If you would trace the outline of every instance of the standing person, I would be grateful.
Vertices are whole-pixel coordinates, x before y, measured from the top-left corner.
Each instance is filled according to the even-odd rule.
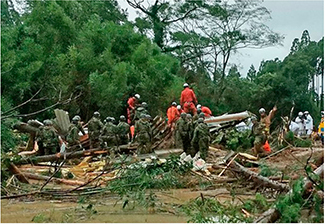
[[[127,102],[128,106],[127,110],[128,122],[130,125],[133,119],[136,107],[138,103],[139,98],[140,100],[140,96],[139,94],[135,94],[135,95],[129,98]]]
[[[320,136],[322,143],[323,146],[324,144],[324,113],[322,110],[321,115],[321,121],[318,127],[318,135]]]
[[[149,122],[146,121],[147,117],[147,115],[146,114],[142,114],[140,120],[136,121],[135,126],[134,136],[139,144],[139,146],[137,150],[137,153],[140,154],[150,153],[152,152],[151,145],[151,128]]]
[[[117,126],[113,123],[115,122],[115,118],[111,117],[107,117],[106,119],[106,123],[102,129],[100,137],[100,139],[102,146],[106,146],[110,147],[118,145],[117,144]]]
[[[307,136],[311,136],[311,135],[313,131],[313,119],[309,113],[310,112],[306,111],[304,112],[305,120],[305,124],[306,132]]]
[[[193,115],[197,114],[196,113],[196,109],[195,105],[197,104],[197,99],[193,90],[188,87],[190,86],[186,83],[183,85],[184,89],[181,94],[180,103],[181,104],[183,108],[185,113],[190,113]]]
[[[76,125],[78,129],[82,134],[83,135],[85,135],[86,134],[84,130],[82,124],[84,123],[81,121],[81,117],[79,115],[75,115],[75,117],[73,117],[77,120],[77,124]]]
[[[296,117],[295,121],[299,126],[298,137],[299,137],[305,134],[305,122],[303,114],[303,112],[299,112],[297,117]]]
[[[189,136],[188,123],[186,117],[187,117],[186,113],[182,113],[181,116],[181,117],[176,123],[176,133],[175,140],[178,147],[181,142],[181,145],[185,153],[187,154],[189,153],[190,145]]]
[[[274,116],[275,112],[277,111],[277,107],[275,105],[272,110],[271,110],[267,116],[265,109],[263,108],[262,107],[259,111],[261,117],[260,122],[263,123],[264,123],[265,127],[265,131],[268,136],[270,132],[269,129],[271,124],[271,120]]]
[[[199,118],[198,120],[198,124],[194,131],[194,133],[192,141],[191,140],[192,145],[198,145],[198,149],[195,150],[200,152],[200,157],[205,160],[207,156],[208,152],[209,145],[210,139],[211,138],[210,135],[209,128],[205,122],[204,124],[204,120],[203,118]]]
[[[53,124],[51,120],[44,120],[44,125],[45,125],[38,134],[36,138],[37,143],[38,142],[41,142],[42,148],[41,150],[44,151],[41,153],[45,155],[54,154],[58,152],[59,152],[59,141],[58,136],[53,126],[52,127]]]
[[[184,113],[182,112],[186,113],[185,112],[182,108],[181,105],[177,105],[177,107],[179,118],[180,118],[181,113]]]
[[[104,125],[103,124],[100,120],[100,113],[96,111],[93,116],[88,123],[88,131],[90,142],[90,146],[91,148],[95,148],[99,146],[100,140],[99,138]]]
[[[251,118],[252,124],[253,122],[252,133],[255,138],[254,141],[254,145],[253,152],[254,156],[255,156],[259,158],[260,154],[263,153],[263,146],[265,143],[267,139],[267,137],[265,133],[265,124],[266,123],[258,122],[256,117],[254,116]]]
[[[119,141],[119,144],[128,144],[130,139],[130,127],[126,120],[125,116],[121,115],[120,118],[119,124],[117,125]]]
[[[69,144],[70,147],[74,145],[78,145],[79,147],[81,146],[80,143],[79,130],[77,124],[78,126],[79,118],[76,116],[72,118],[72,123],[69,125],[67,139],[66,139]]]
[[[176,105],[177,107],[177,103],[176,102],[172,102],[171,106],[169,107],[167,111],[168,125],[171,129],[173,131],[175,127],[175,122],[177,121],[178,117],[178,111]]]
[[[201,109],[201,110],[204,114],[206,118],[208,118],[212,116],[212,112],[211,111],[208,107],[204,106],[201,106],[199,103],[197,106],[197,110],[200,109]]]

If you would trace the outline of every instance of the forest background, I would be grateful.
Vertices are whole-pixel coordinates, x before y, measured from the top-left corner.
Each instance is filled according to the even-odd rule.
[[[319,76],[323,77],[324,39],[312,41],[307,30],[302,30],[302,36],[293,40],[290,52],[282,61],[277,58],[273,60],[261,61],[258,69],[252,65],[247,74],[241,74],[235,64],[228,62],[240,48],[263,48],[282,44],[283,36],[271,30],[264,22],[271,18],[269,10],[261,6],[261,2],[250,0],[229,2],[225,1],[186,0],[176,1],[154,0],[149,5],[140,0],[127,0],[128,4],[140,13],[134,21],[128,21],[127,12],[121,9],[117,1],[37,1],[25,0],[17,1],[21,9],[18,13],[11,0],[3,0],[1,5],[1,151],[7,152],[17,144],[20,138],[12,132],[11,126],[19,120],[26,121],[31,118],[41,120],[54,118],[54,108],[65,109],[72,116],[79,114],[85,122],[90,119],[94,111],[99,111],[103,117],[110,116],[118,117],[122,114],[126,115],[126,102],[129,96],[136,93],[141,94],[141,101],[148,102],[150,114],[164,116],[171,102],[178,101],[185,81],[194,89],[200,104],[210,107],[214,115],[237,112],[248,110],[256,114],[259,108],[264,107],[268,112],[276,103],[278,110],[272,126],[281,122],[281,116],[288,116],[294,103],[294,116],[300,111],[308,110],[314,119],[314,125],[320,122],[320,112],[324,106],[324,97],[316,94],[313,79]]]

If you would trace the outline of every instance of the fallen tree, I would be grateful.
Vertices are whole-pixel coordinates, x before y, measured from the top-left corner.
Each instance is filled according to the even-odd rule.
[[[78,186],[83,185],[86,183],[81,181],[75,180],[70,180],[59,178],[52,177],[46,176],[30,173],[23,173],[25,177],[29,178],[30,179],[39,180],[48,181],[49,179],[49,182],[54,182],[58,184],[74,185]]]
[[[258,218],[254,220],[254,223],[273,223],[277,221],[281,216],[281,214],[274,205],[273,207],[261,214]],[[323,178],[324,172],[324,164],[323,164],[314,171],[315,175],[316,175]],[[311,187],[312,183],[308,178],[304,178],[303,183],[304,181],[304,193]],[[292,189],[286,194],[290,196],[293,194],[293,190]]]

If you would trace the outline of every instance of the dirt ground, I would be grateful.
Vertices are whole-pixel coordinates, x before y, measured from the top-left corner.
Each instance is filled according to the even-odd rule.
[[[221,203],[232,200],[234,191],[236,196],[233,203],[240,204],[249,199],[253,199],[258,190],[248,184],[249,182],[241,180],[227,183],[218,183],[218,176],[222,169],[212,170],[210,178],[213,180],[202,183],[194,181],[190,187],[185,189],[174,189],[162,191],[155,191],[159,204],[155,209],[147,209],[139,206],[123,209],[122,201],[119,201],[117,196],[106,194],[108,195],[93,196],[94,208],[89,210],[85,209],[82,204],[77,203],[77,199],[72,200],[63,198],[54,200],[30,197],[17,199],[5,199],[1,200],[1,222],[6,222],[15,223],[36,221],[47,222],[149,222],[153,223],[158,222],[180,223],[187,222],[188,217],[178,212],[177,208],[191,199],[199,198],[200,196],[216,198]],[[265,165],[284,177],[286,183],[305,175],[304,167],[311,154],[311,149],[307,148],[292,148],[284,151],[274,156],[264,160],[260,160],[257,162]],[[210,150],[207,164],[214,164],[219,163],[228,152],[227,151],[216,149],[218,150]],[[324,156],[324,148],[318,146],[313,148],[313,152],[309,162],[315,164],[317,159]],[[227,170],[219,179],[236,177],[230,170]],[[50,184],[49,187],[61,189],[65,185],[60,185]],[[253,165],[250,169],[256,172],[260,172],[260,167]],[[276,200],[272,197],[268,197],[269,202]],[[37,184],[38,180],[32,183]],[[97,211],[93,215],[92,211]]]

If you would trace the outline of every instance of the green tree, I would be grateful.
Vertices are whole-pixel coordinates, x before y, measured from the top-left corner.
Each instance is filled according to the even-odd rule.
[[[249,69],[247,75],[247,79],[251,81],[254,81],[256,77],[257,73],[257,72],[253,64],[252,64]]]

